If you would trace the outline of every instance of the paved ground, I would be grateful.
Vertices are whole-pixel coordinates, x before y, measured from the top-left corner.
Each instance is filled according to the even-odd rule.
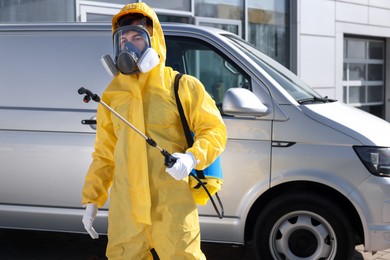
[[[107,236],[102,236],[97,240],[90,239],[88,235],[76,234],[70,234],[46,232],[25,231],[5,230],[0,228],[0,259],[5,260],[48,260],[57,259],[55,260],[69,259],[76,260],[80,259],[91,260],[102,260],[106,259],[105,254],[105,249],[107,241]],[[243,247],[228,245],[221,245],[217,244],[203,243],[201,247],[209,260],[254,260],[255,258],[252,253],[251,246]],[[390,250],[381,251],[374,255],[362,252],[362,247],[358,246],[356,249],[353,260],[390,260]]]

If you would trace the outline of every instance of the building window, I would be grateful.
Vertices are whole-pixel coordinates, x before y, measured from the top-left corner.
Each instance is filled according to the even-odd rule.
[[[121,1],[117,0],[109,3],[105,0],[94,1],[84,0],[76,0],[76,11],[77,21],[84,22],[111,22],[112,17],[116,14],[122,9],[125,4],[139,2],[134,0],[130,1]],[[172,3],[168,4],[164,2],[164,4],[157,1],[143,1],[152,7],[158,16],[161,23],[163,22],[189,23],[190,19],[193,15],[193,10],[192,5],[190,0],[182,0],[179,5],[175,1],[176,5]],[[177,11],[181,8],[181,11]]]
[[[384,59],[385,43],[383,40],[346,37],[344,40],[344,55],[343,78],[343,102],[359,108],[370,113],[382,118],[384,118]]]
[[[232,0],[228,1],[224,0],[195,0],[195,16],[201,17],[205,17],[225,19],[239,20],[243,20],[244,15],[243,10],[243,5],[244,1],[240,0]]]
[[[195,24],[198,25],[212,27],[222,29],[236,34],[243,38],[242,28],[244,16],[244,2],[241,0],[233,0],[229,1],[223,0],[195,0]]]
[[[286,67],[290,68],[290,0],[270,0],[264,1],[252,0],[248,0],[248,8],[247,12],[248,26],[248,41],[254,45],[260,50]]]
[[[43,23],[58,22],[73,22],[75,15],[75,1],[51,0],[20,0],[16,1],[6,0],[0,0],[0,23]]]
[[[142,0],[142,2],[144,2],[155,9],[161,9],[174,10],[182,12],[187,12],[191,13],[193,12],[192,7],[192,1],[194,0],[176,0],[172,1],[150,0]]]

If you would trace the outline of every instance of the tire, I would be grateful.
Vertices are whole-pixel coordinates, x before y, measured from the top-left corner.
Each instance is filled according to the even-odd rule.
[[[256,222],[254,233],[254,244],[257,258],[264,260],[276,259],[285,260],[313,259],[320,260],[330,259],[339,260],[347,260],[352,258],[354,250],[354,243],[352,229],[350,224],[346,216],[340,208],[329,200],[315,193],[307,192],[294,192],[296,193],[285,194],[273,199],[260,214]]]

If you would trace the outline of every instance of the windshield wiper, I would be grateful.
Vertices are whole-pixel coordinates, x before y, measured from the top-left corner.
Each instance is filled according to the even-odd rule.
[[[329,99],[327,96],[323,97],[317,97],[313,96],[315,97],[301,99],[297,101],[299,104],[310,103],[316,103],[320,102],[323,103],[333,102],[337,101],[333,99]]]

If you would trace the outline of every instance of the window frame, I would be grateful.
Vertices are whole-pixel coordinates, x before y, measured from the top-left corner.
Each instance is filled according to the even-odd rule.
[[[196,38],[185,36],[169,35],[165,35],[166,39],[167,51],[167,57],[170,56],[169,53],[170,46],[168,46],[170,41],[174,42],[177,41],[187,42],[190,44],[198,44],[203,48],[195,49],[187,49],[190,50],[208,50],[219,56],[223,62],[227,62],[243,77],[242,82],[245,83],[241,85],[237,85],[237,88],[243,87],[253,92],[253,85],[252,78],[246,71],[241,68],[231,59],[221,51],[217,48],[211,44],[203,40]],[[222,107],[222,100],[217,100],[214,99],[212,92],[216,91],[213,85],[211,88],[202,82],[202,78],[200,76],[200,71],[190,74],[189,73],[185,59],[185,55],[181,55],[175,58],[176,60],[180,59],[182,63],[180,67],[183,70],[178,72],[191,75],[199,79],[205,86],[206,91],[211,95],[216,103],[222,114],[221,105]],[[231,87],[226,87],[222,95],[222,99],[224,94]],[[231,70],[224,65],[228,71],[232,71]],[[171,66],[171,64],[167,63],[167,66]],[[172,67],[176,70],[179,70],[175,67]],[[211,89],[211,92],[208,90]]]
[[[384,40],[378,39],[355,37],[349,36],[345,36],[343,42],[344,46],[343,65],[343,78],[342,82],[343,90],[343,101],[347,104],[357,107],[384,106],[385,102],[385,49],[386,45]],[[359,41],[363,41],[365,45],[364,48],[364,58],[353,58],[347,57],[347,42],[350,40]],[[368,55],[369,53],[369,43],[372,42],[381,43],[383,47],[383,59],[370,59]],[[364,80],[350,80],[350,64],[360,64],[364,65]],[[368,66],[370,65],[382,65],[382,80],[369,80],[369,75]],[[375,87],[378,86],[382,86],[382,101],[377,101],[373,102],[368,100],[369,95],[370,87]],[[361,90],[364,95],[364,100],[361,102],[356,102],[350,101],[350,93],[352,89],[357,87],[362,88]]]
[[[242,37],[242,22],[241,20],[223,19],[218,18],[202,17],[195,17],[195,25],[200,26],[214,27],[212,25],[212,24],[229,25],[237,26],[237,33],[233,32],[231,33],[234,33],[238,35],[240,37]]]

